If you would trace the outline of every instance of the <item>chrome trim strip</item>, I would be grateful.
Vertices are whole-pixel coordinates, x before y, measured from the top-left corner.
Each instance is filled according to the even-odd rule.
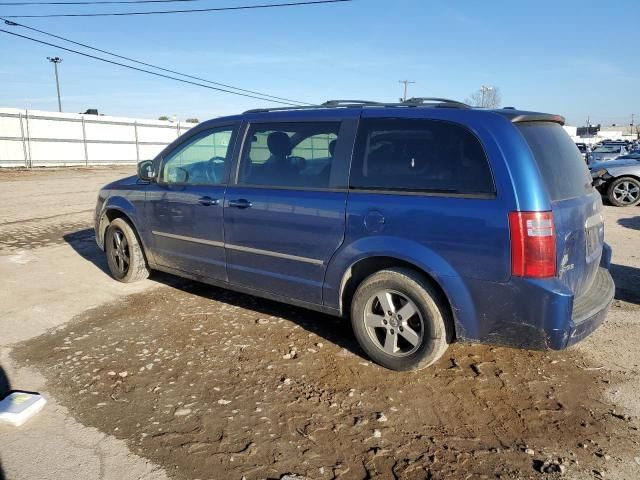
[[[229,244],[226,244],[225,247],[229,249],[243,252],[269,256],[286,259],[308,263],[318,265],[323,265],[325,261],[316,259],[287,254],[271,251]]]
[[[230,244],[224,244],[223,242],[213,241],[191,237],[156,231],[152,231],[152,234],[159,236],[196,243],[220,247],[224,247],[228,249],[243,252],[269,256],[308,263],[316,265],[324,265],[324,261],[322,260],[310,258],[259,249]]]
[[[152,231],[152,234],[159,236],[180,240],[207,245],[220,247],[224,247],[224,242],[213,241],[191,237],[162,232],[156,231]]]

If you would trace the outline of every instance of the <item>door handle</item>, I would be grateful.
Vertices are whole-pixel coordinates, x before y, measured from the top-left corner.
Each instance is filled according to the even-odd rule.
[[[198,203],[204,206],[218,205],[219,204],[219,200],[218,199],[214,199],[208,196],[205,196],[198,199]]]
[[[230,200],[228,204],[229,207],[241,208],[242,209],[248,208],[252,206],[252,203],[245,199],[240,199],[236,200]]]

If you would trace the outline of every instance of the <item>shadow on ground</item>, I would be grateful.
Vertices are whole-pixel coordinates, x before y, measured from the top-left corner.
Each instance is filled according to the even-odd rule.
[[[633,217],[629,217],[621,218],[616,222],[621,226],[635,230],[640,230],[640,216],[637,216]]]
[[[610,270],[616,285],[616,289],[615,298],[632,304],[640,305],[640,269],[638,268],[625,265],[611,264]]]
[[[84,259],[92,263],[106,274],[108,275],[109,273],[106,256],[98,247],[95,241],[95,234],[93,228],[87,228],[70,233],[68,233],[63,235],[63,240],[67,243]]]
[[[198,282],[190,282],[181,284],[175,282],[165,283],[173,278],[168,275],[164,278],[157,274],[157,280],[181,291],[196,295],[207,300],[215,302],[221,302],[234,307],[251,310],[261,317],[277,317],[290,321],[311,333],[315,334],[336,345],[360,357],[364,360],[369,361],[369,359],[360,348],[353,334],[349,321],[345,319],[282,303],[203,284]]]
[[[11,387],[9,379],[4,370],[0,365],[0,400],[6,397],[11,391]],[[4,470],[3,472],[1,457],[0,459],[0,480],[5,480]]]
[[[11,391],[11,387],[9,379],[4,370],[0,365],[0,400],[7,396]]]
[[[264,316],[272,316],[281,317],[293,322],[335,344],[365,359],[352,333],[349,323],[342,319],[281,303],[231,291],[201,283],[187,280],[172,275],[153,271],[151,279],[157,282],[181,291],[196,295],[207,300],[222,302],[235,307],[250,309]],[[64,240],[83,258],[92,263],[106,274],[110,276],[105,254],[97,246],[93,229],[87,228],[63,236]]]

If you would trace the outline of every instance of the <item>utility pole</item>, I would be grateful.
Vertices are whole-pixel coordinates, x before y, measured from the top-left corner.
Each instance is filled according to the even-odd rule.
[[[408,86],[409,84],[413,84],[417,83],[415,81],[405,80],[399,80],[399,83],[404,84],[404,91],[403,98],[401,99],[403,102],[407,100],[407,92]]]
[[[50,62],[54,64],[54,68],[56,83],[57,92],[58,106],[59,112],[62,112],[61,101],[59,82],[58,71],[57,65],[62,62],[62,58],[58,57],[47,57],[47,58]]]

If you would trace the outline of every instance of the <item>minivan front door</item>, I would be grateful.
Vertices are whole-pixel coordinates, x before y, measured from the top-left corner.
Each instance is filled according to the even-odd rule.
[[[229,282],[294,300],[317,304],[322,304],[322,287],[327,264],[344,239],[348,168],[356,123],[355,119],[341,120],[324,119],[317,121],[291,122],[259,122],[249,124],[234,182],[230,182],[225,199],[225,244]]]
[[[160,266],[182,271],[193,275],[226,281],[226,276],[223,227],[223,206],[226,184],[232,156],[237,125],[224,125],[196,132],[166,155],[161,163],[157,182],[150,185],[146,198],[145,218],[152,241],[151,247],[154,259]]]

